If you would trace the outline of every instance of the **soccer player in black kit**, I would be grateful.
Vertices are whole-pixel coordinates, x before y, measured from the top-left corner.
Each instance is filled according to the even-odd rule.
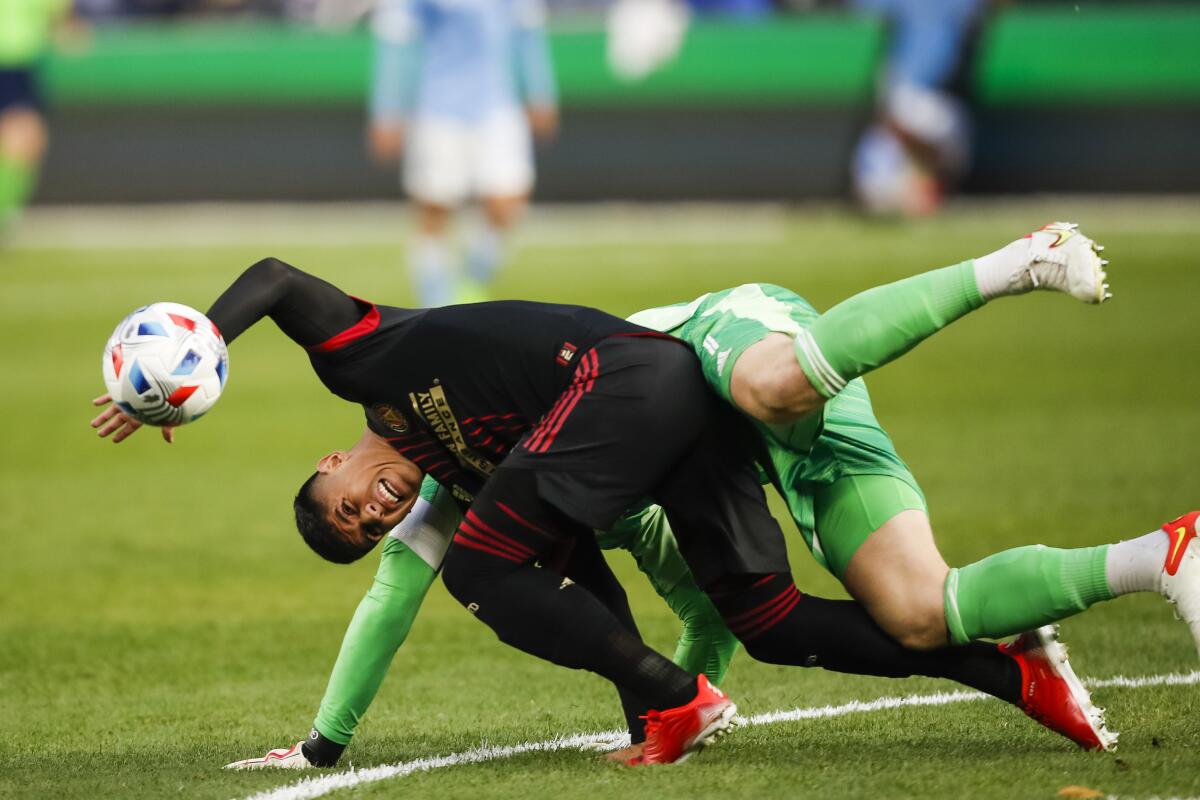
[[[606,529],[627,509],[648,496],[664,508],[692,572],[752,657],[768,662],[890,677],[916,674],[950,678],[1014,703],[1022,679],[1013,661],[985,642],[926,652],[905,649],[879,629],[858,604],[800,594],[792,580],[781,529],[769,514],[743,419],[708,390],[695,355],[683,342],[587,307],[511,301],[415,310],[373,305],[273,258],[248,268],[207,312],[229,343],[266,315],[308,352],[314,370],[332,393],[366,408],[368,430],[354,448],[326,456],[294,500],[297,527],[311,548],[328,560],[347,564],[368,552],[411,509],[424,473],[451,491],[467,511],[444,562],[444,583],[453,596],[508,644],[562,666],[596,672],[616,684],[632,727],[646,717],[643,763],[668,763],[689,756],[729,726],[737,708],[719,690],[647,647],[639,637],[623,594],[599,553],[592,531]],[[119,441],[138,426],[111,407],[92,423]],[[316,741],[304,746],[311,763],[336,760],[336,743]]]

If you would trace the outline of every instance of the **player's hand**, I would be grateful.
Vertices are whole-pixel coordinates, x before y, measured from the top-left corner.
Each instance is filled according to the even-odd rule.
[[[387,122],[385,123],[373,123],[368,129],[368,150],[371,158],[379,164],[385,166],[390,166],[398,162],[403,150],[405,135],[405,125],[401,122]]]
[[[240,760],[225,765],[223,769],[248,770],[272,768],[289,769],[306,769],[313,766],[304,756],[301,750],[304,741],[300,741],[290,748],[271,750],[264,756]]]
[[[538,141],[549,141],[554,139],[557,134],[559,124],[559,120],[557,108],[553,106],[531,105],[527,107],[526,112],[531,132]]]
[[[91,427],[96,428],[98,434],[102,439],[111,435],[113,443],[120,443],[142,427],[143,423],[131,418],[119,409],[115,404],[111,404],[111,395],[103,394],[92,401],[94,406],[107,406],[101,413],[91,420]],[[173,443],[175,427],[171,426],[161,427],[162,438],[169,444]]]

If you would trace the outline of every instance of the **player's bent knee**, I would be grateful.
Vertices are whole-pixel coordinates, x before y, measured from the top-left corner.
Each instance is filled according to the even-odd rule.
[[[762,422],[770,424],[787,424],[821,407],[826,400],[812,386],[795,357],[792,338],[783,334],[771,334],[746,350],[735,364],[731,382],[731,390],[735,403],[745,412]]]
[[[943,610],[940,606],[935,608],[911,606],[902,613],[877,621],[883,629],[905,648],[916,650],[925,650],[938,648],[948,644],[948,634]]]

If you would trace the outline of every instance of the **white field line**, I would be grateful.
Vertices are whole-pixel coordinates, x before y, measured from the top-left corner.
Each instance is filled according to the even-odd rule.
[[[277,246],[328,246],[371,245],[397,248],[397,258],[414,227],[409,209],[402,203],[188,203],[141,206],[48,206],[31,208],[5,243],[13,249],[82,248],[97,250]],[[545,247],[681,243],[755,243],[783,241],[789,217],[786,207],[772,204],[727,205],[695,203],[642,205],[616,203],[575,206],[537,205],[517,233],[517,244]],[[479,225],[478,215],[467,212],[459,223],[469,229]]]
[[[571,735],[538,742],[530,742],[504,746],[483,745],[461,752],[363,769],[351,769],[338,773],[303,779],[294,783],[248,796],[243,800],[310,800],[342,789],[433,770],[505,759],[528,752],[549,752],[567,749],[593,748],[606,749],[621,740],[621,731]],[[843,704],[775,711],[738,719],[741,725],[751,726],[836,717],[859,713],[867,713],[903,707],[934,706],[985,699],[987,695],[972,690],[894,697],[884,697],[869,701],[852,701]],[[1159,686],[1192,685],[1200,683],[1200,670],[1189,673],[1084,680],[1090,688],[1138,688]]]
[[[372,201],[327,203],[235,202],[168,203],[148,205],[33,206],[5,237],[4,246],[11,249],[150,249],[375,245],[402,249],[413,226],[409,210],[402,202]],[[516,233],[518,246],[565,247],[690,243],[698,244],[780,243],[795,235],[802,240],[822,232],[844,236],[846,227],[859,224],[840,202],[816,202],[799,204],[678,202],[670,203],[605,202],[581,204],[537,204]],[[1103,238],[1114,233],[1173,234],[1193,232],[1200,213],[1200,195],[1166,196],[1038,195],[1016,197],[956,199],[935,219],[909,222],[898,230],[915,237],[938,236],[947,225],[994,239],[997,230],[1008,229],[1013,235],[1057,218],[1079,221],[1090,234]],[[464,225],[471,226],[478,215],[466,214]]]

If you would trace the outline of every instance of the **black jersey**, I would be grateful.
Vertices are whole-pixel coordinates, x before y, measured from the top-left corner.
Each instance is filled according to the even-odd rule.
[[[571,381],[579,357],[604,338],[616,335],[662,335],[611,315],[586,307],[518,301],[501,301],[434,309],[410,310],[359,302],[363,315],[357,324],[309,349],[311,362],[320,379],[336,396],[365,406],[370,429],[389,441],[396,450],[453,492],[459,501],[469,502],[495,467],[527,432],[548,412]]]

